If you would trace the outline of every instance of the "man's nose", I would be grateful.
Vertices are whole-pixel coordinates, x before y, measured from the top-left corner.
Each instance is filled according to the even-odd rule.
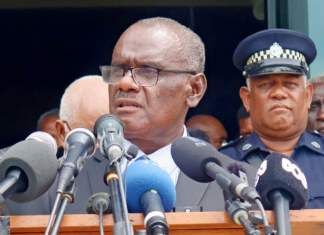
[[[277,99],[279,100],[288,98],[288,96],[282,84],[275,84],[273,88],[270,95],[271,98]]]
[[[141,86],[137,85],[134,80],[132,75],[131,70],[128,70],[125,74],[121,79],[119,83],[118,88],[126,92],[132,91],[139,92],[141,90]]]

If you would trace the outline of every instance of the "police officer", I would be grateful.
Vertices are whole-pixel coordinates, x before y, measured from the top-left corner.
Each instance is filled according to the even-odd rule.
[[[308,113],[312,99],[313,89],[312,85],[306,83],[306,75],[309,70],[309,65],[316,57],[316,48],[312,40],[303,34],[291,30],[279,29],[269,29],[254,34],[243,40],[236,49],[233,59],[235,66],[242,71],[248,86],[240,88],[240,96],[246,109],[250,114],[254,132],[250,137],[232,142],[218,150],[236,160],[247,162],[258,167],[264,159],[272,152],[278,152],[292,158],[301,168],[307,178],[309,193],[309,202],[305,208],[324,208],[324,137],[317,132],[310,133],[305,131],[307,123]]]

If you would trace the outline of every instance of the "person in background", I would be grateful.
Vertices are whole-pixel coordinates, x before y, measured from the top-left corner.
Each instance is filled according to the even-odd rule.
[[[210,143],[210,139],[208,135],[203,131],[198,129],[187,127],[187,131],[189,135],[189,136],[197,138],[205,141],[209,143]]]
[[[246,110],[244,106],[242,104],[237,113],[237,121],[238,119],[240,137],[246,138],[250,136],[253,132],[253,128],[252,123],[250,116],[250,115]]]
[[[314,91],[310,108],[308,112],[308,115],[307,130],[312,132],[315,131],[319,132],[320,134],[324,135],[324,74],[313,77],[309,81],[308,79],[308,83],[313,85],[313,87]]]
[[[108,84],[104,82],[101,76],[85,76],[71,83],[66,89],[62,97],[60,107],[60,119],[56,119],[56,128],[59,144],[65,148],[64,141],[67,134],[73,129],[81,127],[86,127],[93,130],[95,123],[99,117],[105,114],[109,114],[108,89]],[[82,170],[75,180],[77,184],[78,188],[74,203],[70,204],[67,208],[66,213],[69,214],[73,213],[86,214],[85,206],[89,197],[95,193],[107,191],[108,187],[103,183],[103,175],[106,167],[109,162],[97,149],[93,157],[87,159]],[[3,211],[3,215],[27,215],[50,214],[55,199],[57,184],[57,179],[48,191],[43,195],[34,201],[27,203],[17,203],[7,200],[6,205]],[[94,175],[96,177],[90,177]]]
[[[308,37],[298,32],[285,29],[268,29],[252,35],[242,41],[238,46],[234,54],[234,64],[242,72],[247,85],[240,88],[240,96],[246,109],[250,114],[253,126],[253,132],[250,137],[230,143],[218,151],[232,158],[259,167],[264,159],[271,153],[276,152],[291,158],[297,163],[307,180],[309,200],[304,209],[324,209],[324,190],[322,186],[324,182],[324,139],[322,135],[315,132],[310,133],[306,131],[308,115],[312,100],[313,92],[313,86],[307,82],[307,74],[309,70],[309,66],[316,57],[317,51],[314,42]]]
[[[201,130],[207,134],[208,135],[210,139],[210,143],[216,148],[218,148],[227,143],[226,138],[227,140],[227,133],[224,127],[220,121],[215,118],[211,116],[205,115],[196,115],[188,120],[185,125],[189,127]]]
[[[55,139],[57,144],[58,144],[58,147],[60,147],[58,142],[56,129],[55,126],[56,121],[59,119],[59,111],[61,111],[57,108],[56,108],[42,114],[39,118],[37,124],[37,131],[41,131],[45,132],[49,134]]]
[[[109,105],[108,88],[108,84],[104,82],[101,76],[85,76],[81,78],[76,80],[67,87],[63,95],[61,100],[60,111],[59,115],[60,119],[56,121],[56,129],[59,143],[64,147],[64,142],[65,138],[69,131],[78,127],[86,127],[93,131],[94,131],[94,125],[99,117],[105,114],[109,114]]]

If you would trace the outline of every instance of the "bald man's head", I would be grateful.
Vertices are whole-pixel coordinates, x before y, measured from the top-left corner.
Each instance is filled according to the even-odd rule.
[[[222,143],[226,143],[227,133],[225,129],[221,123],[215,118],[211,116],[205,115],[198,115],[193,117],[186,122],[186,126],[189,127],[202,130],[203,131],[210,137],[210,141],[213,146],[217,148],[221,147]]]
[[[70,130],[80,127],[86,127],[92,130],[97,119],[101,116],[109,113],[109,107],[108,84],[104,82],[101,76],[86,76],[74,81],[65,91],[64,95],[62,96],[60,110],[60,119],[56,123],[56,128],[61,134],[61,141],[65,142],[64,141],[65,137]]]

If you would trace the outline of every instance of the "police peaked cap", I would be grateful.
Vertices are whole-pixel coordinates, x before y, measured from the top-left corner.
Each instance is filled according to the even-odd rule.
[[[314,43],[310,38],[303,34],[292,30],[282,29],[267,29],[254,34],[246,38],[239,44],[234,53],[233,60],[234,64],[243,74],[243,76],[247,78],[261,75],[270,74],[282,73],[301,74],[306,75],[309,70],[309,66],[315,58],[317,54],[316,48]]]

